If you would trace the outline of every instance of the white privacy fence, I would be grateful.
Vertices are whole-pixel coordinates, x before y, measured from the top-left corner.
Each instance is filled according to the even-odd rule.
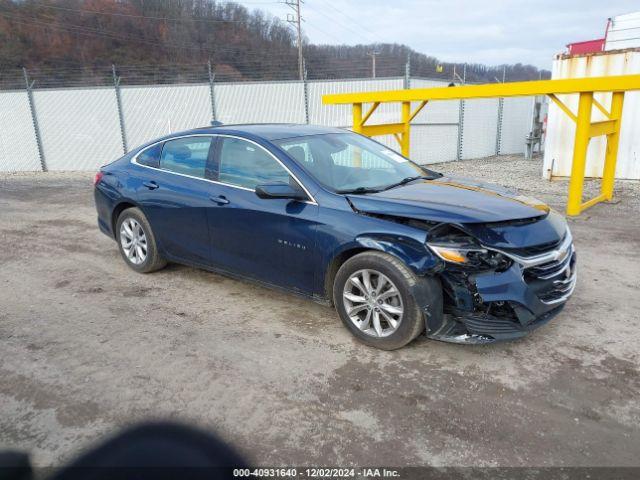
[[[121,156],[126,151],[164,134],[207,125],[214,119],[226,124],[259,122],[306,123],[344,127],[351,126],[351,105],[322,105],[322,95],[332,93],[401,89],[408,83],[404,77],[392,78],[306,81],[218,83],[142,86],[128,86],[0,91],[0,171],[75,170],[92,170]],[[499,99],[431,102],[413,121],[411,135],[411,157],[419,163],[426,164],[503,154],[522,153],[531,126],[533,98]],[[380,105],[368,123],[395,122],[400,118],[400,105]],[[444,82],[411,77],[408,81],[410,89],[444,86]],[[377,139],[398,150],[395,138],[388,136]]]

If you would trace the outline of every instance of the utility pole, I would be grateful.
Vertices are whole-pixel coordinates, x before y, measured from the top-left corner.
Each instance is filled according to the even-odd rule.
[[[285,0],[285,4],[292,8],[295,14],[287,14],[287,22],[291,24],[296,28],[297,34],[298,61],[299,73],[299,78],[302,82],[304,79],[304,67],[302,49],[302,38],[301,23],[303,20],[301,16],[301,6],[302,0]]]
[[[376,78],[376,56],[380,54],[380,52],[374,50],[367,53],[368,56],[371,56],[372,60],[372,78]]]

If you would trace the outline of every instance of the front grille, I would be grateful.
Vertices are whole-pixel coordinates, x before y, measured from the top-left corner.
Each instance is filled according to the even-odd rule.
[[[533,288],[541,302],[547,304],[553,304],[565,301],[572,294],[576,281],[576,256],[572,246],[565,259],[526,269],[525,270],[525,279],[531,288]]]
[[[521,330],[520,325],[508,319],[495,317],[488,315],[486,316],[469,316],[464,318],[463,321],[469,332],[473,334],[485,334],[489,335],[506,334]]]
[[[503,252],[521,265],[523,273],[523,278],[529,287],[542,302],[549,305],[557,304],[565,301],[572,294],[576,281],[576,272],[575,268],[576,256],[571,235],[568,231],[562,241],[547,245],[546,250],[543,245],[527,248],[536,250],[533,255],[519,256],[510,252]]]
[[[565,238],[561,238],[563,239],[557,241],[531,246],[519,248],[515,248],[503,249],[503,251],[519,256],[528,257],[537,255],[553,250],[557,248],[564,242]]]
[[[541,301],[548,304],[557,302],[563,300],[570,292],[573,288],[573,282],[571,278],[564,281],[556,283],[550,290],[539,295]]]
[[[521,252],[525,250],[534,254],[524,255],[518,255],[514,250],[497,250],[518,264],[522,269],[523,279],[527,284],[529,288],[538,298],[542,302],[549,305],[558,304],[565,301],[572,294],[576,281],[576,255],[571,234],[568,229],[565,235],[561,241],[520,249]]]
[[[574,250],[572,245],[567,251],[567,253],[564,258],[552,261],[539,265],[527,268],[525,271],[525,276],[535,279],[544,280],[550,279],[562,273],[568,268],[573,256]]]

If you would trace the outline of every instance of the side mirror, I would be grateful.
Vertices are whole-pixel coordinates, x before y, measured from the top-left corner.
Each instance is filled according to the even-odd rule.
[[[255,192],[258,197],[262,199],[284,199],[299,200],[303,201],[308,199],[308,197],[302,189],[283,183],[272,183],[270,184],[262,184],[255,187]]]

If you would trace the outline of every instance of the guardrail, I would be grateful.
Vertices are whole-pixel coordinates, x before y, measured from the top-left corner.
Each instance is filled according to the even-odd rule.
[[[323,104],[352,104],[353,130],[368,136],[393,135],[400,145],[403,155],[408,156],[410,149],[410,126],[413,119],[431,101],[514,97],[523,96],[548,95],[576,124],[572,164],[566,211],[568,215],[578,215],[586,209],[600,202],[613,200],[615,171],[625,91],[640,90],[640,75],[619,76],[552,80],[419,89],[410,89],[323,95]],[[585,202],[582,201],[587,149],[590,138],[606,134],[607,146],[600,195]],[[382,103],[402,103],[400,122],[373,125],[365,124]],[[557,97],[564,94],[579,94],[579,106],[576,114]],[[612,101],[608,109],[594,98],[595,92],[613,92]],[[593,105],[602,112],[608,120],[596,122],[590,121]],[[363,104],[371,104],[368,110],[363,115]],[[412,102],[419,102],[416,108],[412,110]]]

